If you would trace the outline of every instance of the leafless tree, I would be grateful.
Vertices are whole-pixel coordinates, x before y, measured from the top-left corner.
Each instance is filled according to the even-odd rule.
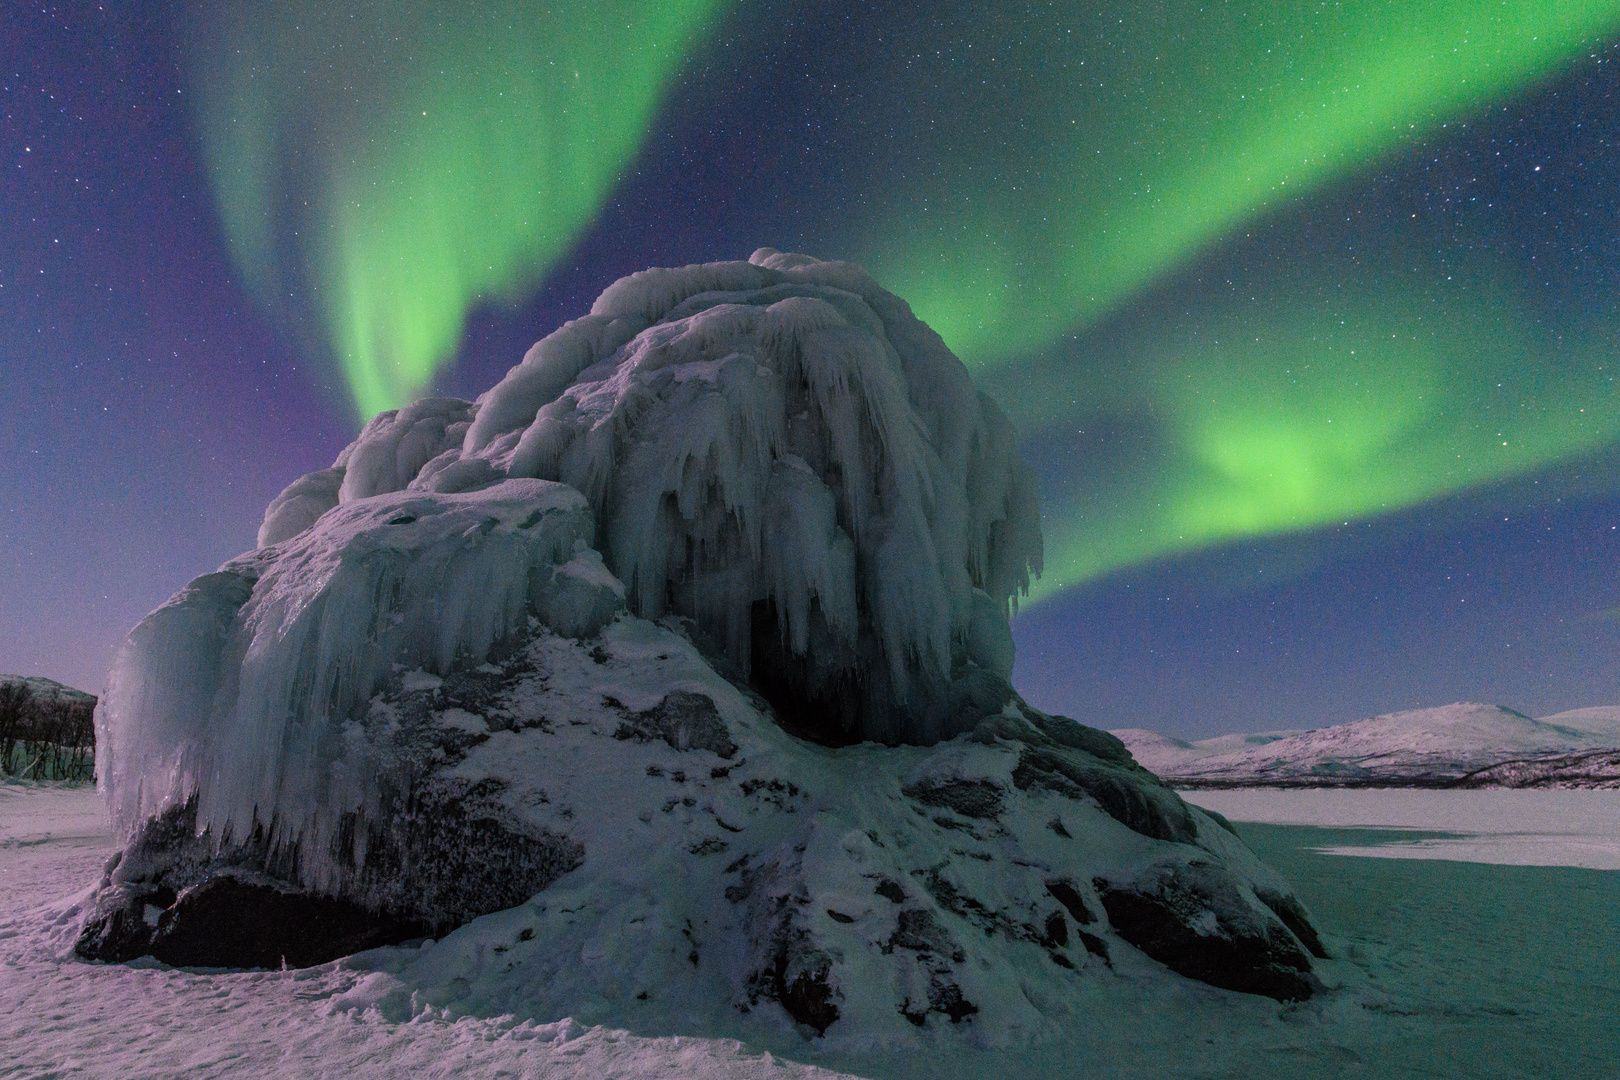
[[[26,683],[18,682],[0,683],[0,775],[10,775],[24,725],[32,710],[34,693]]]
[[[35,780],[84,780],[93,778],[94,762],[93,700],[36,696],[24,682],[0,684],[0,773]]]

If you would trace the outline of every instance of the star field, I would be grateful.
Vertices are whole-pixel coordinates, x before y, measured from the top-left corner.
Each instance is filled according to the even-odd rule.
[[[1035,703],[1102,726],[1148,726],[1187,735],[1326,723],[1466,697],[1538,713],[1620,701],[1620,484],[1615,342],[1620,339],[1620,5],[1109,4],[905,5],[772,0],[760,4],[616,5],[613,23],[525,5],[111,5],[11,6],[0,17],[0,667],[97,689],[120,635],[185,581],[250,546],[264,503],[296,475],[328,464],[366,415],[428,392],[474,397],[617,276],[646,267],[743,256],[760,244],[861,261],[939,330],[1018,425],[1042,483],[1048,571],[1016,622],[1019,688]]]

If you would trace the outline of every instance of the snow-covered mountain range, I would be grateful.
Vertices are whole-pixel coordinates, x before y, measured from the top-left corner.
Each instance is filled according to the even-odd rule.
[[[1140,728],[1115,730],[1137,761],[1169,783],[1184,787],[1306,786],[1607,786],[1620,784],[1620,706],[1579,709],[1537,719],[1495,704],[1456,703],[1439,707],[1398,712],[1325,728],[1224,735],[1192,743]]]

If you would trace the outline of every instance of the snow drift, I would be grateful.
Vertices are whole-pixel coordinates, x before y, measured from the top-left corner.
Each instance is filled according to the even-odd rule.
[[[1300,903],[1227,829],[1156,782],[1113,737],[1029,708],[1010,687],[1009,607],[1041,562],[1035,491],[1007,421],[933,333],[856,267],[761,250],[750,261],[648,271],[609,287],[587,316],[555,331],[477,403],[435,398],[375,418],[330,468],[295,481],[267,507],[257,549],[194,581],[130,633],[97,713],[99,774],[125,849],[107,869],[78,945],[81,955],[113,961],[150,953],[175,964],[311,963],[373,944],[447,930],[526,903],[542,914],[492,956],[532,941],[509,993],[566,1008],[569,995],[688,992],[730,1018],[771,1000],[805,1030],[909,1028],[971,1019],[1011,1041],[1072,1013],[1064,995],[1116,969],[1161,978],[1163,970],[1289,1001],[1312,993],[1315,934]]]

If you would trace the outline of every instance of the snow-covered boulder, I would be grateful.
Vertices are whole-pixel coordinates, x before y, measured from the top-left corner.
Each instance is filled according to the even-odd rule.
[[[1134,762],[1118,738],[1030,708],[1009,687],[1008,604],[1040,557],[1033,491],[1005,420],[933,335],[856,268],[762,251],[752,261],[637,274],[608,289],[591,314],[546,339],[477,404],[435,398],[375,419],[332,468],[295,482],[267,510],[259,548],[194,581],[130,633],[97,712],[99,776],[125,847],[108,866],[78,942],[86,958],[235,966],[314,963],[378,944],[456,932],[427,953],[397,952],[389,977],[367,984],[379,1003],[470,1001],[528,1015],[583,1015],[602,1002],[690,1002],[712,1028],[763,1023],[850,1039],[912,1039],[919,1027],[969,1024],[977,1042],[1019,1043],[1077,1019],[1086,995],[1116,979],[1192,978],[1290,1001],[1310,994],[1318,943],[1298,899],[1215,817],[1189,806]]]
[[[464,685],[490,682],[478,667],[540,622],[573,635],[593,636],[622,609],[623,591],[587,544],[593,516],[577,490],[542,480],[507,480],[472,493],[396,492],[354,500],[323,515],[313,527],[199,578],[136,626],[121,650],[97,713],[97,770],[114,822],[130,845],[104,887],[96,940],[80,950],[107,958],[149,948],[159,925],[147,907],[169,908],[180,894],[228,868],[249,883],[343,897],[363,910],[434,911],[437,922],[457,922],[518,902],[579,862],[577,843],[505,829],[478,785],[432,778],[435,768],[461,733],[445,736],[419,715],[374,708],[379,691],[439,682],[433,671],[456,672]],[[346,925],[359,916],[334,909],[331,917]]]
[[[566,639],[540,626],[498,659],[437,676],[405,671],[369,702],[360,723],[388,759],[417,769],[412,788],[368,832],[382,872],[360,871],[340,900],[298,877],[309,856],[277,858],[269,841],[221,846],[195,830],[193,803],[148,825],[107,877],[108,905],[81,944],[81,952],[114,960],[147,951],[174,963],[313,962],[367,943],[442,933],[490,909],[431,950],[398,952],[366,992],[375,998],[557,1017],[642,1001],[685,1002],[723,1030],[793,1027],[846,1040],[904,1041],[920,1027],[959,1025],[978,1044],[1011,1045],[1042,1037],[1082,1018],[1086,996],[1122,981],[1187,977],[1291,1001],[1312,993],[1311,950],[1321,951],[1298,900],[1222,823],[1157,784],[1107,735],[1012,701],[966,736],[930,747],[821,747],[786,733],[760,698],[722,678],[688,639],[671,628],[623,616],[590,640]],[[326,920],[276,944],[277,895],[301,918]]]

